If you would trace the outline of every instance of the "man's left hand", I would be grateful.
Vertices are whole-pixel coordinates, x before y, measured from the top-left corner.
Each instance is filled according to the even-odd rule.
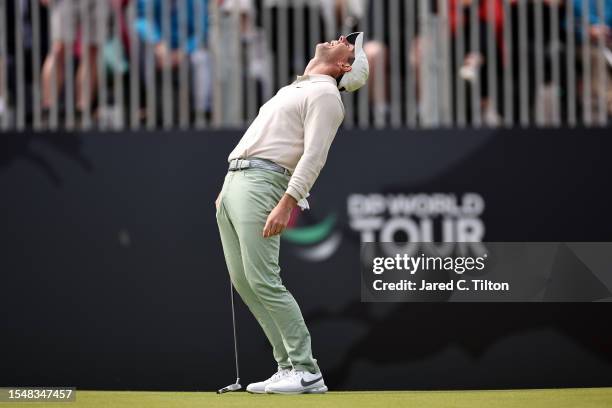
[[[285,194],[268,216],[266,223],[263,230],[263,237],[267,238],[279,234],[281,234],[286,227],[290,219],[291,213],[293,209],[297,205],[297,201],[292,196]]]

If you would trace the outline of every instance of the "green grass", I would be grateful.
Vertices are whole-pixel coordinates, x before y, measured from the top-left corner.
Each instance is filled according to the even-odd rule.
[[[583,389],[510,390],[504,391],[377,391],[331,392],[324,395],[304,395],[292,396],[270,395],[253,395],[243,392],[229,393],[220,395],[210,392],[151,392],[77,391],[77,403],[0,403],[0,408],[13,407],[19,408],[48,406],[54,408],[99,408],[103,407],[116,408],[130,407],[159,408],[215,407],[224,408],[244,407],[253,408],[272,408],[276,407],[299,408],[303,407],[316,408],[406,407],[415,408],[529,408],[612,408],[612,388],[590,388]]]

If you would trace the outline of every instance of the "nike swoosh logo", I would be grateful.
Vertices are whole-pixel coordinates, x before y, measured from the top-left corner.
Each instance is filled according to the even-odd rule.
[[[322,376],[319,377],[311,381],[306,381],[303,379],[301,379],[301,384],[303,387],[307,387],[314,384],[322,379]]]

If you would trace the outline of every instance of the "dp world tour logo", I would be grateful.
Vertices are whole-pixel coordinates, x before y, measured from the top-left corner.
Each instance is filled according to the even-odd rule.
[[[293,226],[285,230],[282,235],[283,240],[294,245],[294,251],[297,256],[305,260],[316,262],[322,261],[331,257],[337,250],[342,240],[342,232],[335,229],[337,218],[335,214],[330,214],[323,220],[313,225],[298,227]],[[294,225],[299,209],[293,215],[290,225]]]
[[[361,242],[482,242],[485,232],[485,226],[481,216],[485,208],[485,201],[479,193],[465,193],[461,194],[447,193],[413,194],[351,194],[347,200],[347,208],[351,229],[359,233]]]

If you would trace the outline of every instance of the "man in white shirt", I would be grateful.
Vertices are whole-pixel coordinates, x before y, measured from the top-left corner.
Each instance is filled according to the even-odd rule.
[[[310,336],[298,305],[281,280],[278,262],[281,233],[288,224],[292,210],[297,206],[309,208],[305,200],[325,163],[330,145],[344,117],[344,109],[339,90],[355,91],[367,81],[369,70],[363,47],[363,33],[354,33],[334,41],[317,44],[314,58],[307,65],[304,73],[291,84],[280,89],[277,94],[261,107],[258,115],[228,158],[230,165],[221,191],[216,201],[216,215],[225,257],[232,283],[263,329],[273,349],[273,354],[278,366],[277,372],[267,380],[250,384],[246,390],[252,393],[279,393],[283,394],[322,393],[327,391],[321,372],[312,354]]]

